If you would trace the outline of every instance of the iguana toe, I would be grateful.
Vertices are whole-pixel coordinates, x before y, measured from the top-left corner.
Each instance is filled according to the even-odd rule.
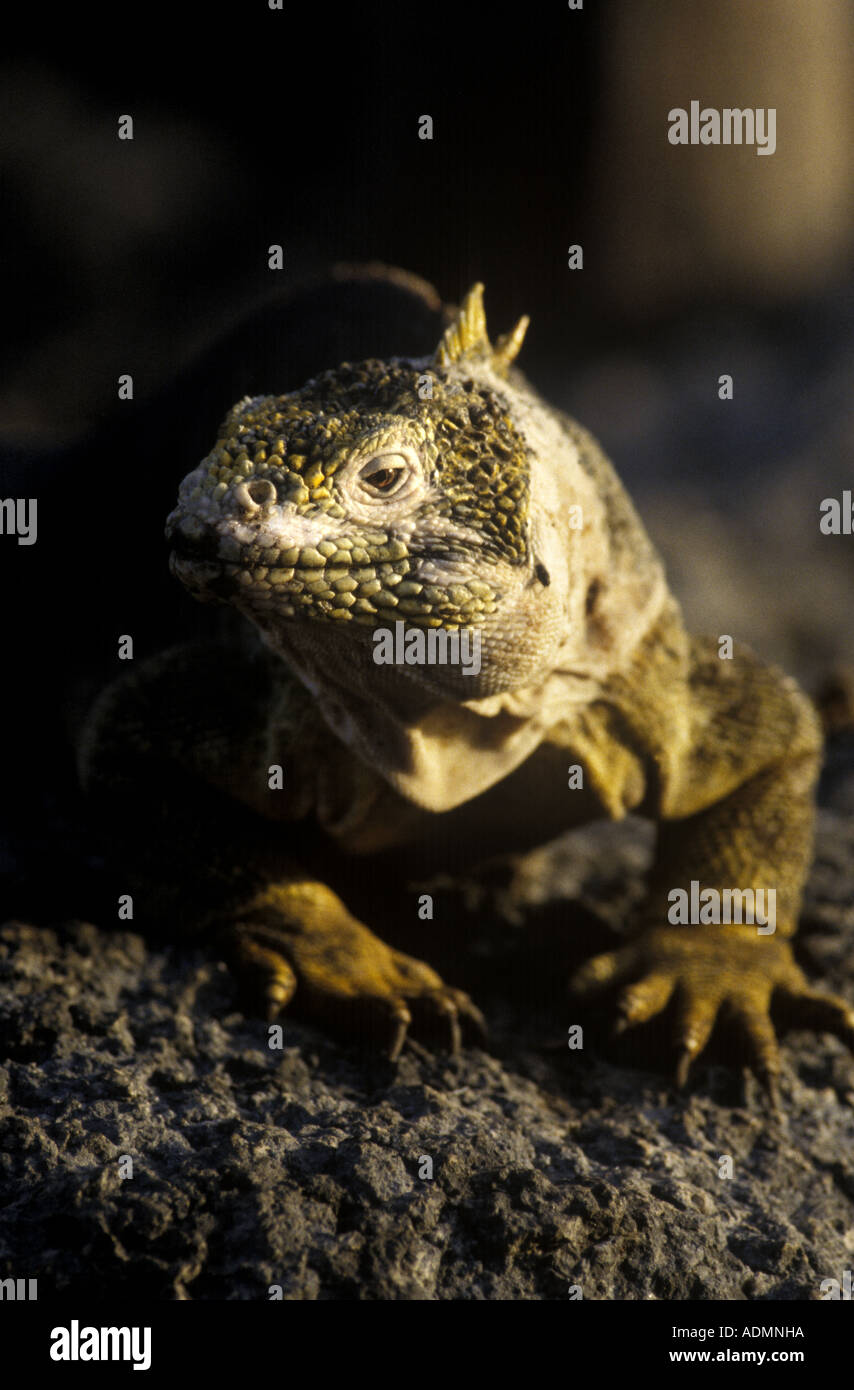
[[[776,1035],[769,1013],[770,987],[763,989],[761,982],[751,981],[753,988],[727,1002],[725,1021],[738,1035],[746,1062],[769,1094],[773,1093],[780,1068],[780,1061]]]

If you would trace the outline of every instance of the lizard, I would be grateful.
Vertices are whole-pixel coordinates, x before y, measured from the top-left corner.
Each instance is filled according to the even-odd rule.
[[[716,640],[689,635],[658,555],[612,465],[588,431],[540,397],[515,364],[529,319],[492,343],[487,332],[481,283],[452,312],[433,356],[339,363],[285,394],[244,397],[227,413],[211,452],[184,478],[166,527],[172,572],[194,597],[240,614],[238,640],[183,645],[154,657],[106,688],[93,707],[79,750],[82,783],[113,821],[127,821],[124,868],[162,920],[215,944],[269,1020],[291,1004],[326,1028],[367,1037],[396,1060],[408,1036],[442,1040],[453,1050],[485,1036],[485,1021],[473,1000],[423,962],[386,944],[346,904],[347,875],[370,876],[380,893],[386,874],[534,847],[596,817],[645,816],[658,825],[645,902],[624,944],[591,958],[567,982],[579,1001],[614,994],[616,1031],[670,1017],[676,1080],[682,1085],[718,1023],[735,1031],[744,1062],[774,1094],[781,1062],[771,1000],[797,1025],[837,1035],[854,1048],[854,1009],[809,985],[790,948],[812,852],[815,786],[823,742],[815,709],[794,680],[740,644],[722,660]],[[740,922],[675,924],[668,912],[674,888],[774,891],[777,909],[770,929]],[[479,638],[477,666],[419,659],[418,641],[431,633]],[[395,630],[404,659],[378,664],[377,637]],[[569,790],[567,766],[581,771]]]

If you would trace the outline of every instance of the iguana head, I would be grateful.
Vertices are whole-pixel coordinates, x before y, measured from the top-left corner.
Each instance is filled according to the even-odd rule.
[[[501,382],[521,345],[528,319],[493,347],[486,334],[481,285],[474,286],[432,359],[348,362],[319,375],[288,395],[246,398],[229,411],[213,450],[181,484],[178,504],[166,523],[173,571],[197,597],[228,600],[246,614],[276,645],[286,645],[288,627],[313,625],[313,639],[369,649],[373,630],[403,620],[408,627],[478,630],[484,637],[484,662],[509,621],[518,627],[523,596],[548,584],[549,576],[531,548],[531,447],[512,418]],[[408,672],[426,685],[460,689],[459,672]],[[493,673],[477,683],[480,691],[509,687],[525,678],[524,672]]]

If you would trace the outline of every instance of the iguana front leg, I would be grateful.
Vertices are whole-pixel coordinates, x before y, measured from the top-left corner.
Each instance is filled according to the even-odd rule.
[[[249,1007],[272,1019],[292,1000],[298,1013],[338,1032],[365,1036],[397,1058],[408,1032],[458,1051],[462,1038],[483,1038],[485,1022],[466,994],[449,986],[427,965],[385,944],[354,916],[313,865],[335,854],[335,846],[311,820],[319,802],[345,808],[369,793],[358,765],[319,720],[308,696],[280,667],[261,656],[244,660],[212,643],[164,653],[108,688],[92,711],[80,751],[81,776],[94,801],[102,803],[124,892],[133,893],[135,925],[156,931],[166,925],[215,944],[244,987]],[[286,783],[280,792],[269,789],[270,761],[283,763]]]
[[[638,761],[648,768],[644,809],[661,821],[640,936],[624,948],[592,959],[573,977],[573,990],[582,996],[609,986],[620,987],[618,1032],[650,1019],[672,1004],[678,1080],[684,1083],[692,1060],[703,1051],[718,1018],[737,1031],[750,1064],[770,1091],[780,1069],[777,1042],[770,1015],[772,1001],[783,1006],[793,1024],[837,1034],[854,1048],[854,1010],[843,1001],[812,989],[794,959],[788,939],[795,933],[803,886],[811,860],[814,818],[812,793],[819,765],[821,738],[817,716],[793,681],[736,645],[732,660],[719,658],[716,644],[686,639],[672,613],[637,655],[633,668],[609,687],[608,697]],[[689,892],[694,881],[699,902],[705,889],[762,890],[776,892],[775,930],[759,933],[758,924],[672,924],[673,890]]]

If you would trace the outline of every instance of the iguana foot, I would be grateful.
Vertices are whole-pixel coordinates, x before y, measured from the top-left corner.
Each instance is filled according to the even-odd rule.
[[[790,1027],[802,1027],[838,1035],[854,1051],[854,1009],[842,999],[813,990],[794,959],[788,942],[759,936],[743,928],[697,928],[687,927],[651,928],[637,940],[618,950],[591,958],[570,980],[570,990],[578,999],[608,988],[620,988],[614,1031],[618,1033],[654,1018],[673,1003],[674,1043],[679,1052],[675,1077],[680,1086],[686,1082],[691,1063],[705,1049],[717,1020],[738,1032],[748,1064],[773,1098],[780,1066],[776,1034],[771,1019],[771,1001]]]
[[[262,1013],[273,1020],[295,995],[298,1012],[333,1031],[360,1036],[386,1048],[390,1061],[397,1059],[409,1034],[426,1041],[442,1041],[453,1054],[458,1053],[463,1041],[483,1041],[487,1027],[480,1012],[464,992],[448,986],[430,966],[386,945],[351,915],[331,891],[318,884],[271,889],[255,911],[269,909],[267,921],[250,920],[234,924],[220,936],[226,959]]]

